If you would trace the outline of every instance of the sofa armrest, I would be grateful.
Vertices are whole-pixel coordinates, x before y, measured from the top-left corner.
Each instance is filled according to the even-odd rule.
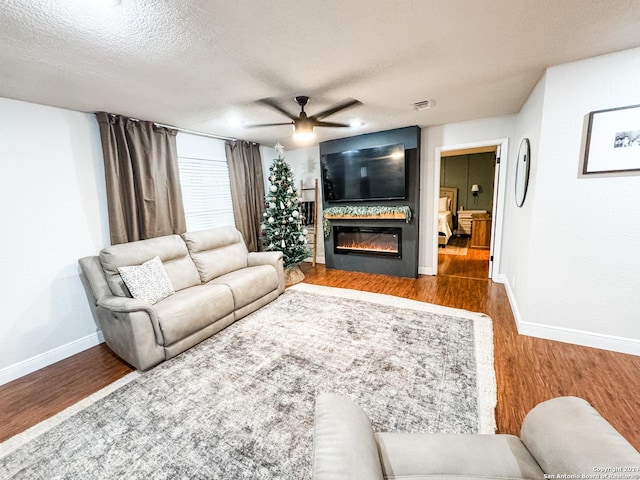
[[[160,327],[156,311],[150,303],[140,300],[126,297],[112,296],[108,296],[98,300],[97,304],[98,306],[115,313],[126,314],[137,312],[144,312],[149,316],[154,332],[156,343],[159,345],[164,345],[164,339]]]
[[[313,480],[359,480],[363,479],[382,480],[383,475],[376,443],[369,419],[361,408],[347,398],[336,394],[323,393],[319,395],[316,401],[315,414],[313,463]]]
[[[627,440],[623,437],[585,400],[575,397],[559,397],[540,403],[525,416],[521,431],[521,440],[547,475],[577,475],[579,479],[583,474],[591,476],[598,475],[602,478],[613,472],[597,469],[609,467],[625,468],[632,467],[637,475],[640,470],[640,455]]]
[[[89,256],[78,259],[78,262],[85,279],[89,286],[91,292],[94,298],[94,302],[106,296],[113,295],[109,287],[98,256]]]
[[[278,289],[279,293],[283,292],[285,288],[284,265],[282,252],[278,251],[271,251],[267,252],[249,252],[248,257],[248,266],[271,265],[275,268],[278,275]]]
[[[127,297],[112,296],[102,297],[96,304],[113,311],[127,313],[142,310],[146,310],[153,311],[153,308],[151,304],[142,300]]]
[[[267,265],[272,265],[277,268],[280,262],[283,258],[283,253],[279,251],[269,251],[265,252],[248,252],[248,266]]]

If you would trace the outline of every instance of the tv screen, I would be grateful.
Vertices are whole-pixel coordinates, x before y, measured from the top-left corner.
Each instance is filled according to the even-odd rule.
[[[329,202],[406,199],[406,186],[404,144],[393,144],[383,146],[323,155],[321,161],[324,199]]]

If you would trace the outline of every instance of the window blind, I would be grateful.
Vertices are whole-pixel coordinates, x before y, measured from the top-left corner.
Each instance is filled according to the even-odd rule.
[[[226,225],[235,225],[233,213],[233,209],[230,186],[229,173],[226,158],[209,158],[178,155],[179,170],[187,228],[188,232]]]

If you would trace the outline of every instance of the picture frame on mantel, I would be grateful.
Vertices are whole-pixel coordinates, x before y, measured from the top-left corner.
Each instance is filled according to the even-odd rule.
[[[640,105],[634,105],[603,110],[595,111],[589,113],[583,169],[583,174],[623,173],[628,172],[640,172]]]

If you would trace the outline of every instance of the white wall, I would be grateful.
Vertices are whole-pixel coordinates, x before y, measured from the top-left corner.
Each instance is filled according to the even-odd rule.
[[[531,260],[525,264],[514,264],[510,257],[507,275],[511,291],[519,316],[519,329],[523,333],[631,353],[640,354],[640,296],[637,289],[640,284],[640,175],[626,175],[586,177],[580,175],[585,121],[589,111],[640,104],[640,48],[549,68],[544,83],[544,96],[537,158],[533,157],[536,172],[532,182],[534,193],[532,200],[527,249]],[[518,237],[512,237],[509,249],[513,258],[519,248]],[[523,111],[519,117],[519,123],[528,123],[523,119],[529,112]],[[640,129],[640,123],[629,128]]]
[[[97,121],[93,115],[0,98],[0,216],[2,227],[0,238],[0,306],[2,313],[2,324],[0,330],[0,384],[11,380],[95,345],[101,341],[79,274],[78,258],[95,254],[108,243],[108,223],[102,154]]]
[[[183,156],[197,158],[203,158],[226,159],[225,141],[220,139],[191,134],[183,133],[179,132],[176,137],[176,143],[178,156]]]
[[[540,130],[544,100],[545,84],[544,76],[537,84],[517,117],[514,139],[510,144],[510,160],[507,165],[507,180],[503,227],[501,268],[502,272],[508,272],[506,276],[506,286],[511,299],[515,293],[532,287],[528,283],[531,278],[528,274],[531,263],[536,261],[534,255],[535,247],[531,245],[531,232],[536,204],[537,176],[540,154]],[[528,138],[530,142],[531,163],[530,170],[530,179],[524,203],[521,208],[515,205],[515,181],[517,156],[522,138]],[[511,303],[515,316],[519,317],[517,303]]]
[[[433,274],[435,267],[433,257],[433,251],[437,236],[435,229],[435,207],[432,189],[436,175],[436,148],[465,145],[513,137],[515,122],[515,116],[510,115],[430,127],[422,129],[420,197],[420,231],[419,272],[425,274]],[[509,159],[503,154],[503,158],[507,164]]]

